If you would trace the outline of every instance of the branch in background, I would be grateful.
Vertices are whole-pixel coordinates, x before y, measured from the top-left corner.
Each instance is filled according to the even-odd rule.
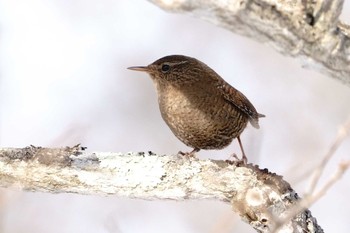
[[[274,222],[276,223],[272,232],[280,232],[279,229],[281,228],[295,216],[303,210],[308,208],[326,194],[327,191],[338,181],[342,178],[345,172],[349,169],[350,165],[350,161],[346,161],[339,164],[339,166],[336,172],[326,183],[321,189],[320,191],[312,195],[307,195],[302,199],[300,200],[298,204],[293,206],[289,213],[281,218],[276,218]]]
[[[336,172],[325,184],[316,194],[315,189],[324,170],[326,166],[335,153],[338,148],[343,142],[350,132],[350,117],[339,129],[335,140],[322,160],[319,166],[315,168],[309,191],[308,192],[298,204],[293,206],[287,215],[282,216],[284,217],[275,216],[275,227],[271,232],[279,232],[279,229],[292,219],[295,215],[308,208],[326,194],[326,193],[337,181],[341,179],[345,172],[349,169],[350,165],[350,160],[340,163]]]
[[[326,166],[335,153],[336,151],[343,142],[350,132],[350,117],[344,124],[344,125],[339,128],[338,133],[335,140],[329,149],[327,153],[323,158],[323,159],[320,164],[314,171],[313,178],[311,181],[310,189],[306,195],[313,195],[313,194],[322,174]],[[342,167],[341,164],[340,167]]]
[[[274,226],[273,216],[286,215],[293,205],[299,202],[299,197],[286,181],[279,176],[269,172],[265,169],[261,170],[257,166],[211,160],[201,160],[179,156],[162,156],[151,153],[91,153],[83,151],[79,145],[71,148],[42,148],[33,146],[21,149],[7,148],[0,149],[0,187],[16,187],[24,190],[54,193],[67,193],[113,195],[140,199],[155,200],[216,199],[230,204],[235,212],[239,214],[243,220],[247,222],[259,232],[269,232]],[[315,232],[319,233],[323,231],[309,211],[305,210],[294,217],[282,227],[280,232]]]
[[[199,1],[193,0],[150,0],[151,2],[168,11],[180,13],[188,13],[196,17],[204,19],[239,34],[253,38],[256,40],[271,44],[275,49],[286,55],[294,57],[301,57],[305,63],[305,65],[335,78],[350,86],[350,26],[339,22],[339,16],[342,10],[343,0],[303,0],[299,1],[295,0],[230,0],[226,1],[206,0]]]

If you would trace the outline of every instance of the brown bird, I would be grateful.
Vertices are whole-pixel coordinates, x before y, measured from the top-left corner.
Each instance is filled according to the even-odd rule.
[[[247,159],[240,139],[240,135],[246,127],[249,121],[254,128],[259,128],[258,122],[260,117],[264,117],[264,114],[259,114],[249,100],[239,91],[230,85],[213,70],[205,64],[197,59],[181,55],[170,55],[162,58],[147,66],[138,66],[130,67],[127,69],[146,72],[150,75],[157,90],[159,106],[162,117],[176,137],[188,146],[194,148],[190,153],[182,153],[190,156],[202,149],[221,149],[229,145],[235,137],[237,138],[242,152],[242,161],[247,164]]]

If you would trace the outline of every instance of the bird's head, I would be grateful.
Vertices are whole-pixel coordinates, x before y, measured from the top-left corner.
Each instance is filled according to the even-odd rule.
[[[127,68],[131,70],[147,72],[155,82],[164,84],[168,84],[181,86],[195,83],[201,80],[202,74],[205,70],[204,63],[201,62],[194,58],[189,57],[181,55],[171,55],[159,59],[147,66],[135,66]]]

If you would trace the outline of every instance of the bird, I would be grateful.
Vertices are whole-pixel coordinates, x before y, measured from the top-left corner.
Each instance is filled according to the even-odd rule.
[[[136,66],[128,67],[129,70],[147,72],[151,78],[157,91],[159,108],[162,118],[176,137],[186,145],[194,149],[190,152],[186,153],[179,152],[185,155],[192,156],[197,152],[201,150],[219,150],[228,146],[236,137],[242,153],[242,160],[246,165],[248,160],[243,148],[240,136],[249,122],[255,128],[259,129],[259,118],[266,116],[258,112],[246,96],[228,83],[222,78],[212,69],[204,63],[192,57],[181,55],[170,55],[161,58],[146,66]]]

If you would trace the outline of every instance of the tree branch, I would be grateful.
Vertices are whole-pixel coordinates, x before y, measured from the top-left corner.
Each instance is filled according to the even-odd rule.
[[[188,13],[196,17],[204,19],[239,34],[253,38],[256,40],[271,44],[275,49],[284,54],[294,57],[301,57],[306,66],[319,71],[333,77],[349,86],[350,86],[350,26],[339,22],[339,16],[342,10],[343,0],[241,0],[230,0],[226,1],[206,0],[197,1],[195,0],[150,0],[151,2],[168,11],[182,13]]]
[[[293,206],[300,201],[298,195],[282,177],[269,172],[265,169],[261,170],[256,166],[224,161],[202,160],[180,156],[163,156],[150,153],[89,153],[84,151],[79,145],[74,147],[56,148],[27,147],[22,149],[8,148],[0,149],[0,187],[16,187],[23,190],[56,193],[67,193],[113,195],[150,200],[159,199],[183,200],[188,199],[216,199],[230,204],[235,212],[239,214],[243,220],[247,222],[259,232],[270,232],[274,227],[273,217],[286,215]],[[310,210],[305,210],[294,217],[281,228],[280,232],[324,232],[311,215]]]

